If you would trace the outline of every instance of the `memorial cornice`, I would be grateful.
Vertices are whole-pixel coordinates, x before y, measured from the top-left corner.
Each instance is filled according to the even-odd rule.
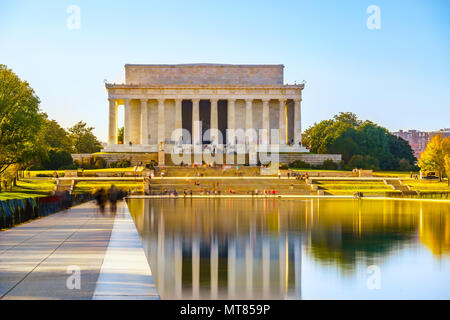
[[[196,98],[201,99],[290,99],[301,99],[301,93],[305,84],[295,85],[274,85],[256,86],[200,85],[169,85],[165,86],[157,85],[143,85],[121,84],[106,84],[109,99],[192,99]]]

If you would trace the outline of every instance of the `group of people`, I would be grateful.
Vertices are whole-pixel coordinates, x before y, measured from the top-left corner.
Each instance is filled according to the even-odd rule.
[[[275,196],[278,194],[278,190],[274,189],[268,189],[260,190],[256,189],[248,192],[249,195],[254,196],[262,195],[267,196]],[[219,189],[212,188],[214,189],[200,189],[199,194],[202,195],[218,196],[222,195],[222,191]],[[170,190],[164,189],[157,194],[160,195],[174,197],[178,197],[179,195],[176,189]],[[183,197],[193,196],[193,191],[190,189],[183,189]],[[238,193],[234,189],[231,188],[225,193],[234,194]]]
[[[250,195],[255,196],[259,195],[270,196],[270,195],[274,196],[279,193],[278,192],[276,189],[265,189],[260,191],[257,189],[250,191]]]
[[[309,174],[307,173],[308,172],[304,173],[293,171],[288,171],[287,174],[287,178],[289,179],[292,177],[296,179],[297,180],[305,180],[309,178]],[[282,174],[280,169],[278,172],[278,178],[281,179]]]
[[[114,214],[116,213],[117,209],[117,201],[122,199],[126,196],[126,192],[123,191],[116,188],[113,184],[108,191],[103,188],[98,189],[94,191],[93,196],[99,208],[100,213],[104,214],[105,212],[105,207],[107,202],[111,203],[110,204],[110,212]]]
[[[413,172],[410,172],[410,178],[415,178],[413,179],[418,180],[419,178],[418,174],[413,174]]]
[[[297,180],[307,180],[309,177],[309,175],[306,171],[305,175],[304,173],[294,172],[296,171],[292,172],[292,174],[289,174],[288,172],[288,177],[289,179],[291,175]]]

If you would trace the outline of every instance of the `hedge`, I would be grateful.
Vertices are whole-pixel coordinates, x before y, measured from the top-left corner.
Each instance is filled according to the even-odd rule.
[[[92,194],[81,194],[71,195],[68,199],[64,194],[45,197],[18,199],[13,199],[0,201],[0,229],[10,228],[19,224],[35,218],[44,217],[62,210],[68,207],[83,203],[92,199]]]

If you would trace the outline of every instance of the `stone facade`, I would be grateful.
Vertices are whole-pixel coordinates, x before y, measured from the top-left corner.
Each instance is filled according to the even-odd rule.
[[[301,147],[301,105],[303,85],[283,85],[283,65],[236,65],[193,64],[189,65],[125,65],[126,84],[106,84],[109,102],[109,124],[108,145],[103,151],[110,152],[174,152],[175,148],[190,145],[192,150],[198,145],[205,144],[205,137],[209,137],[211,145],[219,145],[230,150],[238,144],[245,146],[249,153],[256,152],[276,143],[281,152],[303,152],[308,150]],[[119,106],[124,106],[124,144],[119,145],[117,141],[117,115]],[[191,139],[185,139],[181,134],[181,128],[189,133]],[[280,133],[274,136],[269,135],[272,129]],[[251,130],[258,130],[255,135]]]
[[[407,141],[410,145],[414,152],[415,157],[419,159],[421,154],[425,150],[428,143],[434,135],[439,134],[444,137],[450,137],[450,128],[445,128],[447,129],[442,129],[437,131],[427,132],[415,130],[410,130],[406,131],[400,130],[398,132],[394,132],[393,134]]]
[[[164,86],[169,85],[196,85],[201,86],[208,85],[251,86],[283,85],[283,65],[235,65],[213,64],[182,64],[180,65],[125,65],[126,84],[131,85],[160,85]]]

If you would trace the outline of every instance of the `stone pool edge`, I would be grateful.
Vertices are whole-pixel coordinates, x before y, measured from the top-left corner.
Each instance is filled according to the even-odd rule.
[[[110,241],[103,261],[92,299],[95,300],[156,300],[160,299],[147,258],[143,249],[142,243],[127,205],[125,201],[119,202]]]

